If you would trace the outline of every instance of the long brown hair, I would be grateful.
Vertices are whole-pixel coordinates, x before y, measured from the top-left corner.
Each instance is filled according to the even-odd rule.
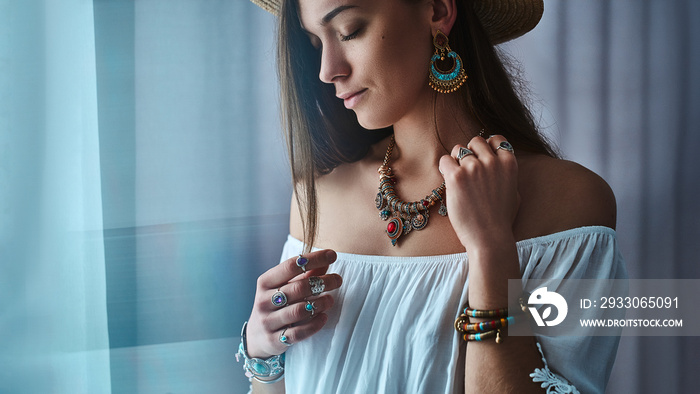
[[[328,173],[341,164],[354,162],[364,157],[372,145],[391,134],[392,128],[368,131],[360,126],[353,111],[346,109],[335,96],[334,87],[319,80],[320,55],[300,27],[297,0],[288,0],[283,2],[279,20],[278,67],[280,82],[282,117],[288,147],[293,184],[301,214],[307,253],[314,244],[317,227],[317,200],[315,178]],[[490,134],[503,134],[517,150],[557,157],[555,150],[540,134],[529,110],[514,87],[512,78],[473,10],[471,0],[457,0],[457,19],[449,35],[450,47],[462,57],[469,78],[459,92],[467,112],[476,118]],[[428,62],[426,58],[426,81]]]

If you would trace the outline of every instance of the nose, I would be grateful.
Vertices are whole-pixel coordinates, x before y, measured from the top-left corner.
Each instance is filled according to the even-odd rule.
[[[325,45],[322,50],[319,77],[320,80],[325,83],[334,83],[340,78],[347,77],[350,73],[350,66],[341,48],[335,45]]]

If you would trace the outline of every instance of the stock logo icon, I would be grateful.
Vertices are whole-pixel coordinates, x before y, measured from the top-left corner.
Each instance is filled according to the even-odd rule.
[[[568,306],[565,299],[558,293],[551,291],[547,291],[546,285],[545,287],[541,287],[532,292],[528,300],[528,307],[537,325],[541,327],[548,326],[555,326],[561,323],[565,318],[568,312]],[[553,305],[557,311],[556,317],[550,320],[547,319],[551,317]],[[535,306],[539,306],[540,305],[547,305],[543,310],[541,316],[540,314]]]

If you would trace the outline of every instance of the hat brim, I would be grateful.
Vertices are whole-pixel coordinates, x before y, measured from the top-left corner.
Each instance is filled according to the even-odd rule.
[[[541,19],[544,11],[544,5],[543,0],[474,0],[473,5],[476,14],[490,38],[492,44],[497,44],[512,40],[525,34],[535,28]]]
[[[473,0],[473,6],[476,14],[482,23],[493,44],[499,44],[517,38],[534,29],[541,19],[544,11],[544,5],[543,0]],[[279,15],[283,0],[251,0],[254,4],[275,15]]]

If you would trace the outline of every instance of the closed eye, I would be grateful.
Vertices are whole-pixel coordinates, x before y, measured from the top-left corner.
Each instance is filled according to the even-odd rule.
[[[346,36],[347,35],[340,34],[341,40],[342,41],[348,41],[353,39],[357,37],[361,30],[362,29],[357,29],[357,30],[350,34]]]

